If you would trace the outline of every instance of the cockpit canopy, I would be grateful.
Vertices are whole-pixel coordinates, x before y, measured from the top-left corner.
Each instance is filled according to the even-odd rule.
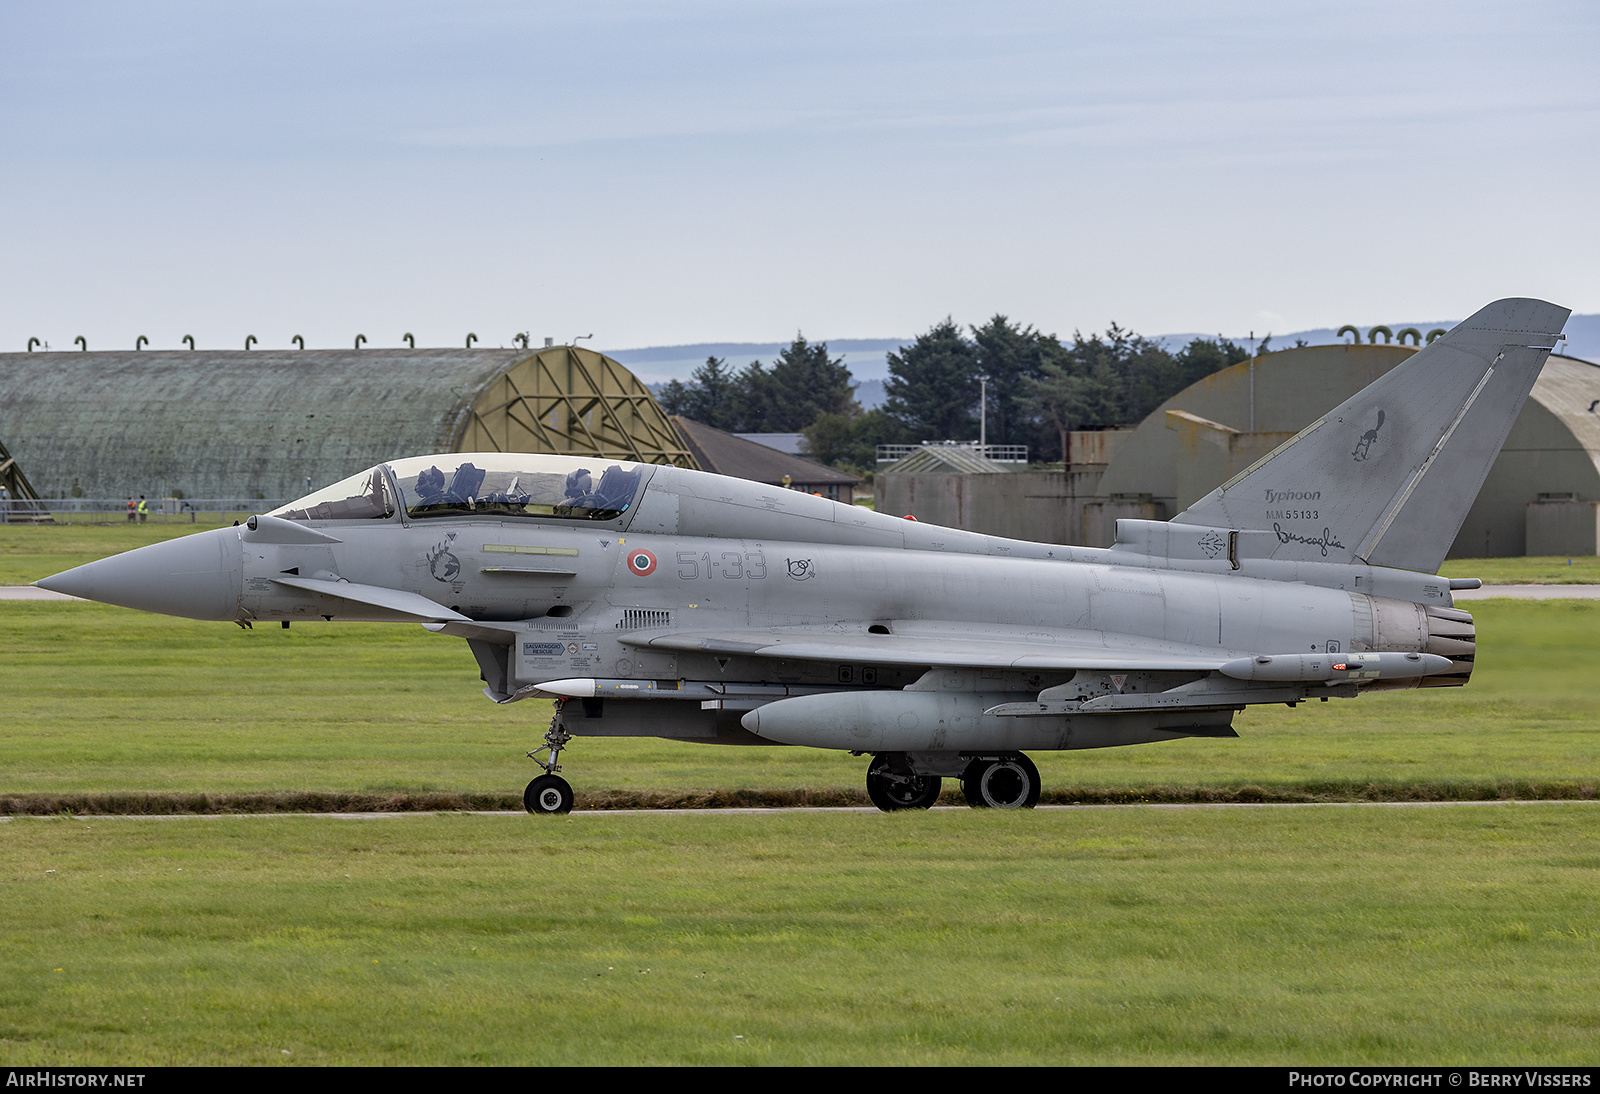
[[[634,504],[646,477],[647,465],[619,461],[517,453],[461,453],[400,459],[362,472],[273,511],[270,515],[293,520],[388,520],[402,507],[410,521],[446,518],[526,518],[609,522],[623,516]]]

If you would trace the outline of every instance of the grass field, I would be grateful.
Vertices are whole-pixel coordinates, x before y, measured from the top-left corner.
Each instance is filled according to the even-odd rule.
[[[566,819],[438,814],[375,820],[273,816],[17,818],[0,824],[0,1065],[216,1063],[960,1063],[1593,1064],[1600,1021],[1600,802],[1493,805],[1070,809],[1028,812],[580,813]],[[536,770],[522,755],[543,733],[546,705],[488,703],[465,645],[402,624],[239,629],[80,603],[0,602],[0,793],[447,791],[513,796]],[[1470,687],[1249,711],[1235,722],[1241,738],[1034,756],[1056,798],[1167,788],[1376,791],[1479,789],[1522,797],[1542,786],[1593,797],[1600,778],[1600,601],[1476,602],[1480,664]],[[580,796],[790,789],[858,794],[865,761],[831,752],[578,739],[563,758]],[[102,552],[101,529],[3,529],[0,563],[24,581]],[[155,537],[152,526],[109,532]]]
[[[290,791],[517,793],[536,770],[523,754],[539,742],[550,712],[542,700],[499,706],[484,700],[466,644],[409,625],[340,624],[242,630],[229,624],[191,622],[85,603],[0,602],[0,662],[6,665],[6,689],[0,708],[0,794],[141,791],[277,792]],[[1600,696],[1592,669],[1600,658],[1600,602],[1489,600],[1472,605],[1480,633],[1479,667],[1469,688],[1390,693],[1299,707],[1254,707],[1236,719],[1239,739],[1197,739],[1118,749],[1036,754],[1051,800],[1082,800],[1078,789],[1184,787],[1451,786],[1568,783],[1593,794],[1600,777]],[[837,788],[859,796],[865,761],[838,752],[793,748],[732,748],[645,740],[578,739],[563,756],[565,771],[581,794]]]
[[[541,737],[550,709],[541,700],[496,707],[479,695],[476,668],[464,644],[408,625],[312,625],[244,631],[227,624],[191,622],[84,603],[0,602],[0,662],[8,666],[0,733],[7,761],[0,775],[0,795],[124,791],[242,793],[306,792],[516,794],[536,769],[523,755]],[[1469,688],[1386,694],[1288,709],[1256,707],[1236,719],[1240,739],[1175,741],[1161,745],[1037,756],[1051,801],[1093,799],[1095,791],[1184,787],[1328,790],[1347,798],[1355,788],[1425,786],[1531,793],[1524,784],[1565,784],[1591,795],[1600,772],[1600,695],[1593,686],[1593,667],[1600,658],[1600,602],[1475,602],[1480,638],[1479,668]],[[838,753],[804,749],[731,749],[664,741],[578,740],[563,758],[579,793],[677,794],[748,789],[861,791],[863,761]],[[0,567],[6,581],[24,580],[166,536],[172,529],[148,526],[0,528]]]
[[[1600,556],[1580,556],[1567,557],[1529,557],[1447,560],[1441,568],[1441,575],[1449,577],[1477,577],[1489,585],[1504,584],[1600,584]]]
[[[301,818],[21,820],[0,826],[0,878],[7,910],[0,941],[0,1064],[340,1063],[1367,1064],[1593,1064],[1600,1009],[1595,893],[1600,890],[1600,804],[1063,810],[1026,813],[579,814],[567,819],[440,816],[371,821]]]
[[[66,569],[117,553],[220,526],[215,524],[75,524],[56,525],[0,525],[0,585],[24,585]]]

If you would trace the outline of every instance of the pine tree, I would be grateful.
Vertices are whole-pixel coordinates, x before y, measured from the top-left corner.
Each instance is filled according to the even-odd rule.
[[[684,416],[720,429],[735,429],[740,424],[736,421],[737,379],[727,367],[725,359],[709,356],[706,362],[691,375],[692,386],[688,389],[682,412]]]
[[[963,338],[955,322],[948,317],[898,352],[887,354],[889,377],[885,383],[886,400],[884,409],[923,440],[972,439],[977,433],[975,411],[979,395],[978,364],[974,346]]]

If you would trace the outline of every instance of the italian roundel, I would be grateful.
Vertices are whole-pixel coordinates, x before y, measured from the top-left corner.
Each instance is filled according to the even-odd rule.
[[[627,566],[632,573],[638,576],[648,576],[657,568],[657,560],[652,552],[642,549],[635,549],[628,552],[627,557]]]

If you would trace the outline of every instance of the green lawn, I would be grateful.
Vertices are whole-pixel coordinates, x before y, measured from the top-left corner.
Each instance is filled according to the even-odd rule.
[[[820,813],[579,813],[565,819],[438,814],[372,821],[315,817],[61,817],[0,823],[0,1064],[375,1063],[915,1063],[1592,1064],[1600,1014],[1598,803],[1488,805]],[[0,793],[449,791],[512,797],[536,770],[523,756],[544,731],[546,703],[489,704],[464,644],[405,625],[338,624],[246,630],[76,602],[0,602]],[[1591,674],[1600,650],[1600,602],[1488,600],[1471,605],[1480,629],[1479,667],[1471,686],[1246,712],[1237,738],[1034,756],[1057,799],[1170,788],[1493,788],[1523,796],[1538,784],[1593,794],[1600,779],[1600,701]],[[819,751],[580,738],[563,757],[581,796],[828,790],[859,795],[865,760]],[[89,556],[95,541],[44,541]]]
[[[124,524],[0,525],[0,585],[25,585],[46,576],[114,554],[219,526],[215,524]]]
[[[550,713],[543,700],[496,707],[479,695],[476,666],[463,643],[407,625],[318,624],[244,631],[230,624],[190,622],[99,605],[50,602],[0,602],[0,662],[6,665],[6,688],[0,708],[0,794],[130,791],[242,793],[287,791],[516,793],[537,770],[522,754],[539,743]],[[1469,688],[1379,695],[1298,708],[1254,708],[1237,718],[1238,740],[1197,739],[1150,746],[1037,755],[1050,799],[1076,800],[1110,789],[1453,785],[1482,787],[1520,782],[1593,784],[1600,773],[1600,701],[1590,675],[1600,655],[1600,603],[1488,601],[1471,606],[1480,627],[1479,669]],[[804,749],[734,749],[644,740],[580,739],[564,756],[566,774],[583,795],[644,795],[824,789],[860,796],[864,761],[838,753]],[[182,526],[0,527],[0,584],[30,580],[107,554],[187,532]]]
[[[1593,1064],[1600,1005],[1595,896],[1600,890],[1600,804],[1065,810],[1027,813],[581,814],[568,818],[429,816],[373,821],[302,818],[21,820],[0,826],[0,1064],[930,1064]]]
[[[1449,577],[1476,577],[1491,585],[1502,584],[1600,584],[1600,556],[1529,557],[1447,560],[1441,568],[1441,575]]]
[[[537,770],[523,755],[537,744],[549,719],[549,704],[533,700],[498,707],[484,698],[466,643],[404,624],[305,624],[288,630],[186,621],[93,604],[0,601],[0,662],[6,666],[6,690],[0,708],[0,794],[88,791],[444,791],[514,795]],[[1600,602],[1489,600],[1472,605],[1480,627],[1479,668],[1468,688],[1389,693],[1299,707],[1255,707],[1236,719],[1239,739],[1197,739],[1105,750],[1034,754],[1052,797],[1081,798],[1080,788],[1380,786],[1576,782],[1593,788],[1600,776],[1600,693],[1591,674],[1600,654]],[[731,748],[657,740],[578,739],[563,756],[565,773],[582,794],[836,788],[859,794],[865,762],[842,753],[799,748]]]

